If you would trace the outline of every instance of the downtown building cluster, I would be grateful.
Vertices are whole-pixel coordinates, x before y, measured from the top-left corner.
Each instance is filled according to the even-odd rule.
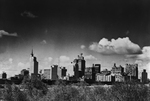
[[[74,74],[71,78],[70,76],[70,80],[76,80],[78,81],[83,80],[89,82],[106,82],[104,83],[111,82],[120,82],[131,81],[135,81],[140,82],[140,81],[144,83],[147,83],[148,80],[147,75],[148,75],[145,69],[143,71],[141,77],[141,79],[139,79],[138,64],[126,64],[125,67],[120,66],[116,66],[115,62],[114,65],[111,69],[112,70],[109,70],[105,69],[101,71],[101,64],[94,64],[90,67],[86,67],[86,62],[83,56],[83,54],[77,56],[79,57],[73,61],[74,65],[73,66]]]
[[[140,81],[143,83],[147,83],[148,81],[147,75],[148,75],[145,69],[143,71],[141,75],[141,79],[139,79],[138,70],[138,64],[126,64],[125,67],[120,66],[116,66],[115,62],[114,64],[111,69],[112,70],[106,70],[108,69],[101,70],[101,64],[94,64],[90,67],[86,67],[86,62],[84,58],[82,53],[75,59],[74,59],[72,63],[73,65],[73,69],[74,75],[70,76],[71,75],[66,75],[67,71],[68,70],[64,67],[61,67],[57,65],[53,65],[49,68],[42,71],[40,70],[39,72],[39,68],[38,66],[39,64],[36,57],[34,55],[32,50],[31,56],[32,58],[32,63],[33,65],[27,70],[28,69],[23,69],[20,74],[16,75],[13,77],[11,77],[11,80],[23,80],[24,77],[27,76],[32,79],[37,77],[43,80],[54,80],[52,81],[61,80],[74,81],[78,81],[95,82],[101,82],[108,83],[119,82],[132,81],[132,80],[136,81]],[[7,74],[4,72],[3,71],[2,78],[3,79],[7,79]]]

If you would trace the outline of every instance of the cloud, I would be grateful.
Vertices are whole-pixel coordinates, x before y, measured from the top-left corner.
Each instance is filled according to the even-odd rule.
[[[140,54],[126,55],[127,58],[132,58],[138,60],[150,61],[150,46],[147,46],[143,47],[141,51],[143,52]]]
[[[41,41],[41,44],[47,44],[47,42],[48,41],[45,40]]]
[[[86,60],[97,60],[97,58],[92,55],[89,55],[84,57]]]
[[[140,46],[130,41],[131,40],[127,37],[125,38],[111,39],[111,41],[107,40],[109,39],[103,38],[98,42],[100,43],[95,42],[90,45],[89,48],[90,50],[98,52],[102,54],[110,55],[111,54],[124,54],[122,55],[127,54],[139,54],[141,53],[141,49]]]
[[[17,36],[17,33],[9,33],[3,30],[0,30],[0,37],[4,36],[2,35],[11,36]]]
[[[21,13],[21,16],[31,18],[36,18],[38,16],[36,16],[30,12],[28,11],[23,11],[25,12]]]
[[[59,57],[60,62],[66,62],[70,61],[70,58],[66,56],[60,56],[60,59]]]
[[[81,45],[80,47],[81,49],[85,49],[86,46],[85,45]]]

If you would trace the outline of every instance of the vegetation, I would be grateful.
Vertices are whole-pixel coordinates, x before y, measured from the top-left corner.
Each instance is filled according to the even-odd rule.
[[[59,80],[53,85],[49,86],[49,89],[46,88],[48,87],[46,84],[42,83],[40,79],[36,79],[32,80],[27,80],[26,82],[21,85],[23,85],[22,87],[24,91],[21,91],[16,85],[12,84],[13,85],[6,84],[4,92],[0,94],[3,94],[3,98],[7,101],[150,101],[150,88],[149,90],[150,87],[144,86],[146,85],[139,84],[132,82],[128,82],[117,84],[115,84],[111,87],[102,87],[102,85],[100,86],[86,86],[88,85],[84,82],[81,82],[77,84],[67,85],[63,81]]]

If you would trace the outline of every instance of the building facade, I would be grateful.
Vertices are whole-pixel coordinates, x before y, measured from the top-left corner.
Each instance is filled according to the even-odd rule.
[[[128,80],[138,80],[138,64],[126,64],[125,73],[127,77],[125,78]]]
[[[112,75],[108,75],[97,73],[96,76],[96,81],[99,82],[113,82],[114,81],[114,77]]]
[[[51,79],[51,69],[44,69],[44,73],[43,76],[44,74],[44,79]]]

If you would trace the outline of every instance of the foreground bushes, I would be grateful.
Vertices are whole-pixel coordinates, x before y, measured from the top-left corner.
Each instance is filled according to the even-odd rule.
[[[134,83],[130,83],[116,84],[111,87],[104,87],[96,86],[90,87],[82,84],[74,85],[67,85],[58,83],[58,85],[54,85],[49,87],[49,90],[46,89],[44,84],[40,84],[40,81],[34,81],[33,83],[29,82],[26,88],[26,89],[28,89],[23,92],[18,89],[15,85],[8,85],[5,90],[5,91],[3,94],[6,101],[150,101],[149,94],[150,94],[149,89],[150,88],[143,85]],[[35,83],[38,82],[38,84]]]

